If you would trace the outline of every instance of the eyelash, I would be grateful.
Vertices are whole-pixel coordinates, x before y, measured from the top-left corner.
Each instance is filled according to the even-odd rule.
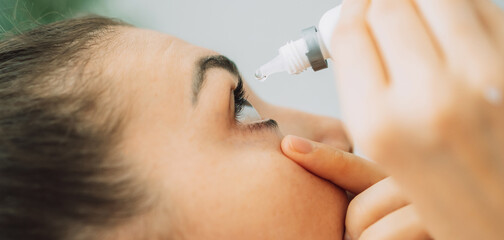
[[[234,111],[235,121],[239,123],[238,118],[242,112],[243,108],[244,108],[246,103],[248,103],[242,80],[241,82],[240,80],[237,86],[233,91],[234,97]],[[278,128],[278,124],[275,120],[271,119],[270,120],[263,122],[252,124],[247,125],[250,131],[268,128],[271,129]]]
[[[245,95],[245,91],[243,86],[243,82],[241,81],[240,80],[237,86],[233,91],[234,95],[234,115],[236,120],[240,115],[243,109],[244,105],[247,101],[247,99]]]

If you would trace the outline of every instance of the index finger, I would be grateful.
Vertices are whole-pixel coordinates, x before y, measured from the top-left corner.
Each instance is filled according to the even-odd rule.
[[[286,136],[282,141],[281,146],[283,153],[288,157],[312,173],[333,183],[353,193],[358,194],[386,177],[386,174],[381,170],[377,164],[353,154],[346,152],[340,150],[324,144],[315,142],[302,138],[294,136]]]

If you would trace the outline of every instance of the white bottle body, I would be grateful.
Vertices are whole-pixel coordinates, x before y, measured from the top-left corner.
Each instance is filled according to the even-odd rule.
[[[278,56],[269,62],[260,67],[256,74],[256,79],[263,80],[271,74],[284,71],[290,74],[299,74],[311,66],[310,60],[307,55],[310,47],[304,37],[295,41],[291,41],[280,48]],[[326,12],[322,17],[318,25],[318,30],[316,38],[318,42],[318,46],[322,54],[323,60],[331,58],[330,49],[333,32],[336,26],[340,16],[341,6],[338,6]]]
[[[321,45],[321,49],[325,59],[327,59],[331,58],[330,53],[330,49],[334,30],[338,22],[340,15],[341,9],[341,5],[338,6],[326,12],[322,17],[319,23],[319,28],[320,38],[322,41]]]

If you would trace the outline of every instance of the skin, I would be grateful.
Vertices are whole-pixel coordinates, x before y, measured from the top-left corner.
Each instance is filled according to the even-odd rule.
[[[218,53],[192,45],[174,37],[148,30],[125,27],[120,29],[115,45],[103,60],[107,67],[103,72],[104,77],[121,80],[114,83],[128,110],[127,124],[119,151],[126,156],[139,178],[146,182],[153,198],[154,206],[148,213],[116,231],[111,238],[124,239],[310,239],[342,239],[347,198],[343,191],[334,185],[310,173],[284,156],[279,147],[283,135],[278,128],[251,128],[245,124],[238,124],[234,119],[234,100],[232,90],[237,86],[237,78],[226,70],[218,68],[208,70],[197,103],[193,104],[192,83],[198,59]],[[282,130],[328,141],[345,148],[350,146],[339,123],[329,124],[335,120],[275,107],[262,102],[253,94],[251,102],[260,106],[260,112],[277,116]],[[325,127],[314,130],[306,130],[307,126],[292,123],[292,117],[298,115],[310,124],[319,124]],[[326,130],[336,137],[331,137],[320,134]]]
[[[406,198],[410,200],[417,211],[407,210],[394,215],[406,221],[416,219],[415,211],[434,239],[500,239],[504,234],[504,187],[504,104],[502,100],[504,89],[504,27],[504,12],[489,0],[346,0],[343,6],[340,19],[335,31],[331,48],[339,86],[343,113],[347,121],[350,134],[365,155],[378,162],[387,173],[391,175]],[[393,231],[399,226],[390,221],[380,227]]]

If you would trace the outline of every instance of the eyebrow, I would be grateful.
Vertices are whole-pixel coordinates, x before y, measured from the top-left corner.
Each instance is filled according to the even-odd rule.
[[[218,68],[226,70],[233,75],[238,79],[238,85],[242,82],[241,76],[234,62],[222,55],[212,55],[203,57],[197,61],[196,66],[196,70],[192,85],[193,99],[193,104],[197,104],[199,94],[203,86],[206,79],[205,75],[209,69]]]

